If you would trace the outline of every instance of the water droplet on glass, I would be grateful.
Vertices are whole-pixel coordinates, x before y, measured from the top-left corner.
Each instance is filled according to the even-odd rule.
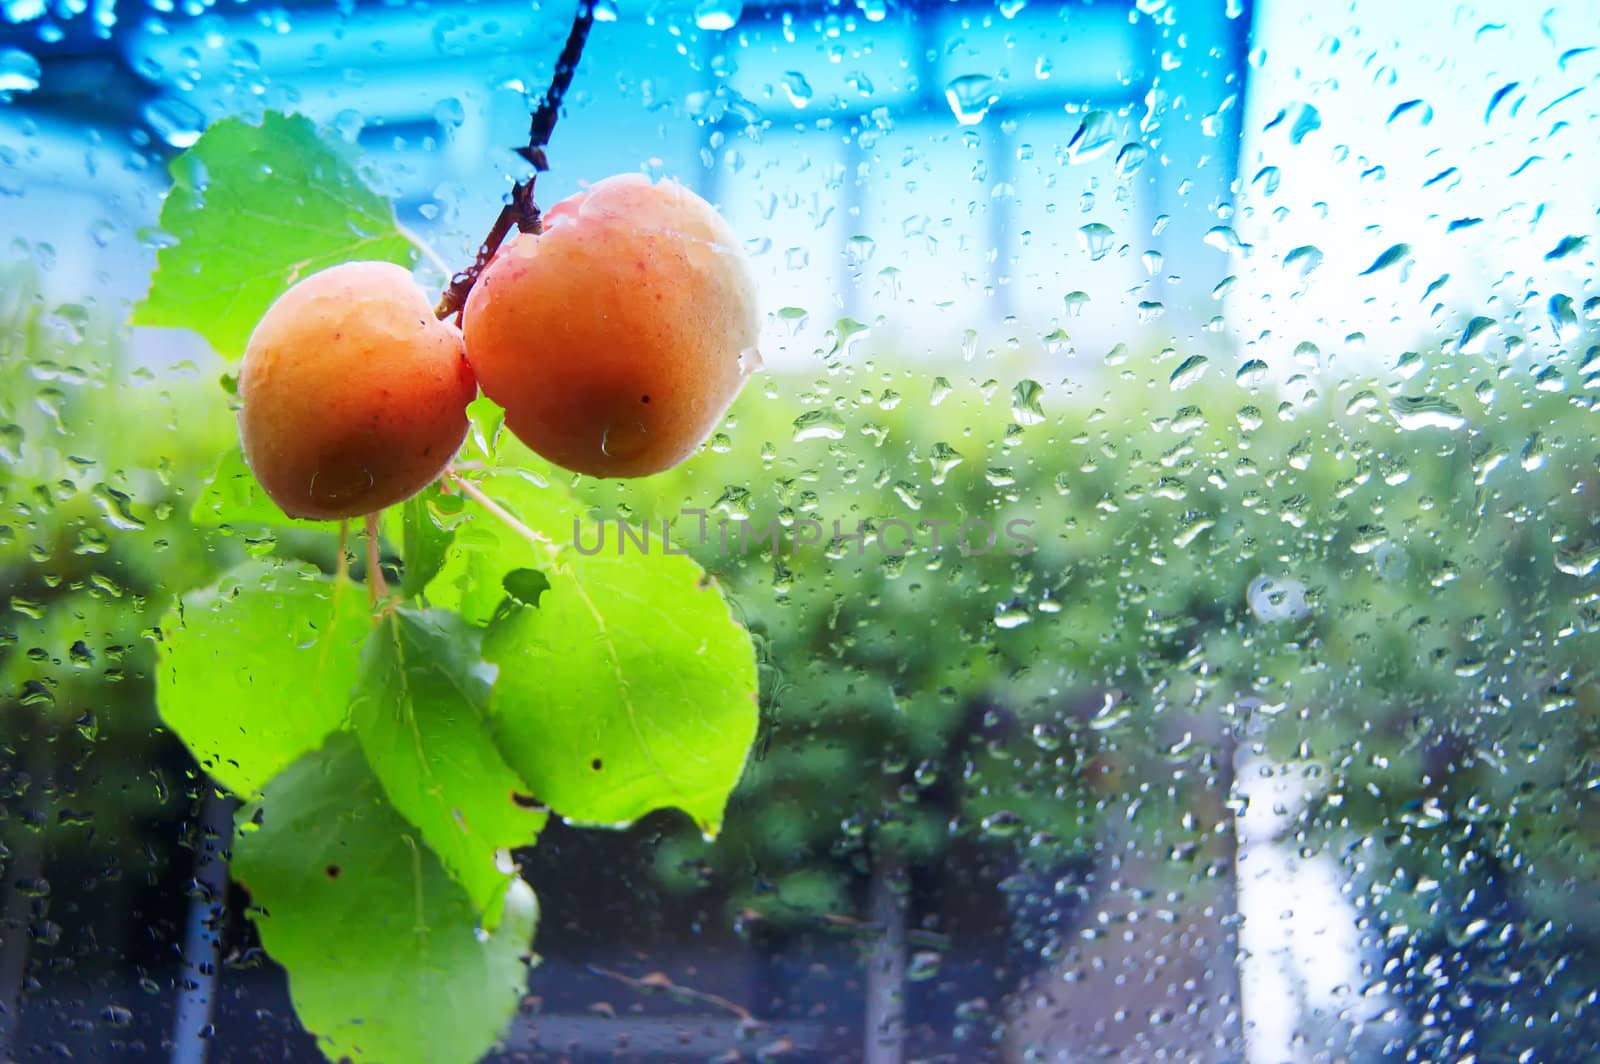
[[[1308,103],[1302,105],[1289,134],[1290,145],[1299,145],[1308,135],[1321,127],[1320,113],[1315,107]]]
[[[1102,110],[1093,110],[1083,117],[1067,146],[1070,161],[1075,164],[1089,161],[1105,153],[1116,141],[1119,124],[1115,116],[1110,112]]]
[[[1420,396],[1416,397],[1396,396],[1391,400],[1390,409],[1398,425],[1407,431],[1428,428],[1460,429],[1467,424],[1467,419],[1458,406],[1445,398],[1433,396]]]
[[[596,22],[610,23],[617,21],[618,13],[614,0],[595,0],[592,6],[593,15]]]
[[[1388,540],[1388,531],[1383,525],[1369,524],[1364,524],[1356,528],[1349,547],[1353,553],[1362,555],[1371,553]]]
[[[1578,577],[1587,577],[1600,568],[1600,543],[1592,544],[1563,544],[1558,550],[1555,559],[1555,566],[1561,572]]]
[[[145,120],[160,139],[169,145],[180,150],[190,148],[197,142],[205,124],[205,117],[196,107],[183,100],[171,98],[161,98],[145,106],[143,113]]]
[[[1562,238],[1554,248],[1544,256],[1547,261],[1556,261],[1564,258],[1584,247],[1588,242],[1587,237],[1569,235]]]
[[[5,0],[0,5],[0,11],[8,21],[15,25],[37,19],[46,13],[46,0]]]
[[[1265,361],[1258,359],[1250,359],[1241,365],[1236,372],[1236,382],[1243,387],[1254,389],[1260,386],[1266,379],[1269,368]]]
[[[836,440],[843,439],[846,433],[845,425],[838,414],[830,410],[812,410],[802,413],[794,422],[793,442],[802,442],[813,439],[823,439]]]
[[[792,306],[786,306],[777,311],[777,316],[790,336],[797,335],[804,327],[809,317],[808,313],[804,308]]]
[[[1170,376],[1169,383],[1173,390],[1182,390],[1196,383],[1203,377],[1209,366],[1209,361],[1206,356],[1196,354],[1184,359],[1174,370]]]
[[[93,494],[105,515],[108,523],[119,530],[134,531],[145,528],[145,522],[132,512],[132,499],[128,495],[102,483],[94,489]]]
[[[435,120],[442,127],[446,129],[454,129],[460,127],[465,121],[465,111],[462,102],[454,96],[440,100],[434,108],[432,113]]]
[[[1232,227],[1224,224],[1210,228],[1204,238],[1204,242],[1209,246],[1226,253],[1232,253],[1240,251],[1245,247]]]
[[[993,78],[982,74],[970,74],[954,78],[946,84],[946,98],[954,116],[961,125],[975,125],[981,122],[989,110],[1000,99]]]
[[[964,459],[963,455],[945,442],[941,441],[934,444],[928,460],[932,469],[931,483],[936,487],[944,483],[950,471],[959,465]]]
[[[792,106],[798,109],[804,109],[813,99],[814,91],[804,75],[796,71],[788,71],[783,76],[781,85]]]
[[[1270,623],[1298,619],[1307,615],[1309,611],[1304,585],[1296,580],[1258,576],[1249,586],[1246,593],[1247,604],[1258,620]]]
[[[1551,325],[1559,340],[1568,341],[1574,338],[1577,332],[1577,317],[1572,297],[1562,294],[1551,296],[1548,302],[1548,311]]]
[[[1320,249],[1313,245],[1303,245],[1293,249],[1287,253],[1284,259],[1284,264],[1286,268],[1298,270],[1301,280],[1305,280],[1322,262],[1324,256]]]
[[[1406,258],[1411,249],[1407,243],[1398,243],[1389,247],[1378,256],[1369,267],[1361,272],[1359,276],[1367,276],[1379,272],[1392,266]]]
[[[906,968],[906,977],[908,981],[915,982],[926,981],[935,978],[939,973],[942,961],[942,955],[936,951],[920,950],[913,953]]]
[[[984,834],[994,838],[1008,838],[1014,836],[1024,829],[1025,825],[1021,817],[1010,811],[1003,810],[984,817],[981,822],[981,828]]]
[[[1095,222],[1080,227],[1079,232],[1086,250],[1090,255],[1092,261],[1099,261],[1110,251],[1114,242],[1115,234],[1111,227],[1103,223]]]
[[[1130,702],[1114,693],[1107,693],[1102,696],[1102,705],[1089,722],[1089,726],[1092,730],[1102,732],[1111,730],[1133,717],[1133,708]]]
[[[39,87],[42,71],[39,61],[30,53],[14,48],[0,49],[0,93],[31,93]]]
[[[1115,166],[1119,175],[1125,177],[1132,175],[1142,167],[1148,158],[1148,151],[1143,145],[1131,142],[1124,145],[1116,157]]]
[[[1523,469],[1530,472],[1538,469],[1544,465],[1546,456],[1543,435],[1536,431],[1529,435],[1520,454],[1520,463]]]
[[[1040,404],[1043,388],[1038,381],[1025,379],[1018,382],[1012,390],[1011,416],[1020,425],[1034,425],[1042,423],[1046,418]]]
[[[876,250],[876,243],[871,237],[864,235],[856,235],[848,239],[845,244],[846,261],[853,267],[864,267],[872,258]]]
[[[715,31],[725,31],[732,28],[738,22],[743,10],[743,0],[703,0],[696,6],[694,16],[696,25],[702,30]]]
[[[1487,334],[1497,326],[1495,319],[1483,316],[1475,316],[1467,324],[1458,342],[1458,350],[1465,354],[1480,354],[1485,350]]]

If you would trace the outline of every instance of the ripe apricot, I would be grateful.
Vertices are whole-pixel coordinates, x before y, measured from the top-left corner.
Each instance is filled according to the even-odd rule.
[[[336,519],[368,514],[409,497],[436,478],[461,444],[467,429],[466,407],[477,391],[458,330],[434,317],[427,296],[402,266],[382,262],[352,262],[327,269],[300,280],[273,303],[251,334],[239,375],[239,425],[246,460],[259,483],[286,514],[297,518]]]
[[[730,228],[710,204],[673,180],[653,184],[641,174],[608,178],[556,204],[544,216],[542,234],[522,234],[502,248],[476,281],[463,311],[466,352],[485,394],[505,408],[506,426],[534,451],[566,469],[607,478],[654,474],[684,461],[703,443],[758,363],[756,294],[747,261]]]

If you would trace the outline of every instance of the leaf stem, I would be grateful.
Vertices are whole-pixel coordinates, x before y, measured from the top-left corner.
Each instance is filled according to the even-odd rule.
[[[514,184],[509,202],[504,204],[479,249],[472,265],[452,277],[434,312],[441,321],[455,315],[458,323],[471,289],[514,225],[523,233],[538,234],[541,230],[541,216],[534,199],[534,187],[537,175],[549,169],[545,150],[560,114],[561,103],[573,79],[594,20],[593,0],[580,0],[566,41],[556,63],[551,82],[532,112],[528,143],[516,152],[533,166],[533,175]]]
[[[461,476],[452,469],[444,473],[443,478],[481,506],[490,514],[514,532],[534,545],[554,552],[560,547],[552,540],[528,526],[498,503],[470,481]]]

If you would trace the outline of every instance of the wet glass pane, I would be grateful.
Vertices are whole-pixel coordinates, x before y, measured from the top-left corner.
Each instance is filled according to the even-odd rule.
[[[1599,7],[1190,0],[484,3],[4,0],[0,64],[0,1057],[102,1061],[853,1060],[873,1061],[1579,1061],[1600,1045],[1600,505],[1600,291],[1596,288]]]

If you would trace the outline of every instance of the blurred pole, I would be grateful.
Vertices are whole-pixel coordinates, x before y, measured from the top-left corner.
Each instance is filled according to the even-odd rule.
[[[901,1064],[904,1052],[905,1030],[905,994],[907,979],[907,938],[904,903],[894,884],[900,869],[899,861],[890,853],[875,854],[869,888],[871,919],[879,930],[868,959],[865,1043],[865,1064]]]
[[[23,792],[22,831],[17,838],[10,863],[4,868],[4,903],[0,913],[0,1062],[20,1058],[20,1020],[21,994],[30,953],[31,926],[43,871],[42,835],[45,804],[52,789],[54,743],[43,722],[33,718],[18,727],[16,744],[22,748],[22,767],[8,781],[11,793]]]
[[[30,926],[34,901],[24,889],[24,884],[36,881],[42,872],[41,849],[37,835],[31,830],[26,830],[17,843],[12,862],[5,869],[6,884],[4,906],[0,913],[0,1061],[9,1061],[20,1057],[18,1037],[21,991],[29,958]]]
[[[179,983],[177,1012],[173,1027],[171,1064],[205,1064],[211,1035],[211,1022],[218,979],[221,931],[225,915],[228,877],[227,851],[231,847],[235,801],[222,795],[207,782],[195,859],[194,887],[186,929],[183,953],[186,969]]]

